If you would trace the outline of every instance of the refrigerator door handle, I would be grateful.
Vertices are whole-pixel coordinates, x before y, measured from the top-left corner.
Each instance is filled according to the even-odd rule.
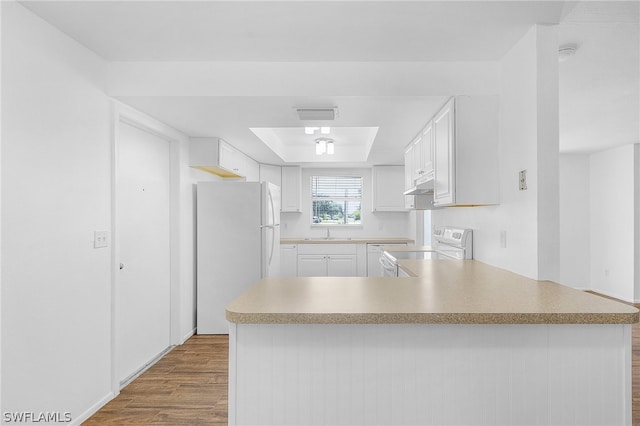
[[[271,265],[273,257],[275,246],[275,236],[274,227],[272,227],[272,232],[273,234],[271,240],[271,248],[269,258],[268,265]]]
[[[260,227],[261,229],[268,228],[273,228],[281,226],[279,225],[281,224],[276,224],[274,225],[261,225]]]
[[[275,224],[276,220],[275,221],[276,216],[275,205],[274,206],[273,196],[270,190],[269,189],[268,194],[269,201],[271,212],[270,217],[271,215],[271,224]]]

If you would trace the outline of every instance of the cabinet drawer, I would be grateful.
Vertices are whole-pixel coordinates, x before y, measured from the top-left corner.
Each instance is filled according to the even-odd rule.
[[[298,254],[318,254],[322,255],[339,254],[357,254],[356,244],[298,244]]]

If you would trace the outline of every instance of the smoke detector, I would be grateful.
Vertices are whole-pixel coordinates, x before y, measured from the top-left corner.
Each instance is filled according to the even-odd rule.
[[[566,61],[575,55],[578,47],[576,44],[566,44],[561,46],[560,46],[558,50],[558,57],[560,62]]]

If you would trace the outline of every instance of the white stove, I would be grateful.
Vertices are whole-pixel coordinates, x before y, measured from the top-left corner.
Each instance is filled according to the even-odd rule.
[[[434,231],[432,236],[433,246],[416,246],[394,247],[382,248],[382,254],[380,258],[380,263],[383,269],[384,276],[398,276],[398,270],[397,261],[408,259],[455,259],[460,260],[473,258],[473,233],[471,229],[458,228],[454,227],[437,227]]]

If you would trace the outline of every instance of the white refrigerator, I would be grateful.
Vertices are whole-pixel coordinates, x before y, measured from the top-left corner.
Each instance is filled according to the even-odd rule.
[[[225,306],[262,277],[278,276],[280,267],[280,187],[267,182],[198,182],[197,190],[197,334],[228,334],[229,330],[225,315]]]

